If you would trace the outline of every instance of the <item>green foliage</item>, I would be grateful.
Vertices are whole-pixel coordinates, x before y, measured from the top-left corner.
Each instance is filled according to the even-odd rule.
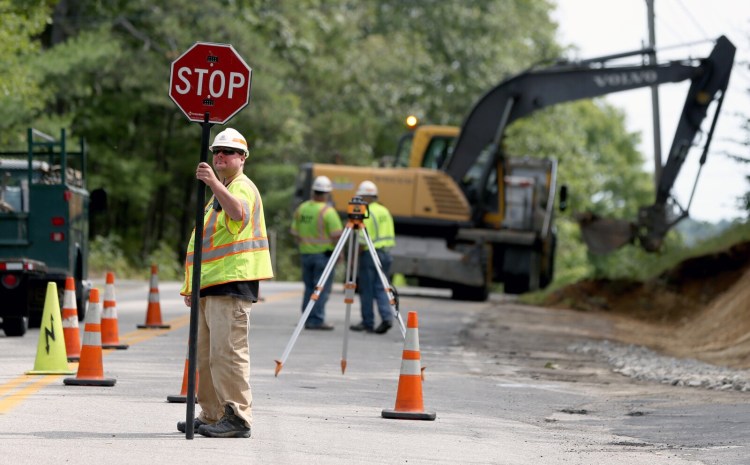
[[[557,278],[551,286],[544,290],[526,294],[521,297],[522,301],[529,304],[539,304],[543,302],[548,294],[565,285],[587,278],[625,279],[643,282],[654,278],[671,269],[687,259],[720,252],[733,245],[750,241],[750,221],[737,221],[717,235],[704,240],[693,246],[687,247],[683,245],[678,234],[674,231],[669,234],[663,250],[657,254],[649,254],[633,246],[627,246],[614,254],[596,258],[592,260],[609,260],[608,265],[598,264],[599,268],[606,271],[598,274],[594,273],[590,270],[581,270],[573,276],[567,264],[559,263],[560,267],[564,276]]]
[[[111,234],[108,236],[98,236],[90,241],[89,254],[89,274],[93,276],[103,276],[108,272],[114,272],[116,276],[123,278],[129,278],[134,277],[132,267],[128,262],[123,252],[122,241],[120,237],[116,234]]]
[[[658,276],[683,261],[690,258],[718,252],[732,245],[743,242],[750,241],[750,222],[737,221],[720,233],[689,247],[684,245],[679,234],[673,231],[669,234],[662,250],[656,254],[649,254],[632,246],[628,247],[610,257],[600,257],[601,260],[611,260],[605,265],[599,267],[607,271],[596,277],[615,279],[623,278],[644,281]]]
[[[29,60],[39,54],[40,45],[36,38],[45,28],[51,11],[50,2],[43,1],[31,2],[24,2],[16,0],[0,0],[0,14],[2,18],[0,22],[0,144],[22,143],[25,133],[15,134],[10,129],[29,120],[42,109],[49,95],[42,85],[40,75],[35,66],[35,60]]]
[[[20,41],[3,41],[2,58],[6,64],[27,63],[34,76],[22,74],[27,90],[13,94],[25,98],[22,105],[9,102],[0,106],[10,112],[8,134],[23,134],[29,124],[55,134],[60,126],[72,128],[73,136],[84,136],[90,148],[89,187],[107,190],[109,209],[97,219],[97,233],[123,248],[123,255],[136,269],[169,243],[179,264],[196,209],[194,168],[199,158],[200,129],[186,120],[166,95],[170,63],[197,40],[232,44],[254,69],[252,104],[230,123],[248,138],[252,152],[246,170],[262,192],[269,228],[277,232],[277,276],[293,276],[297,267],[287,230],[297,164],[308,161],[329,161],[338,153],[347,163],[372,164],[381,154],[392,152],[405,114],[416,111],[433,121],[459,123],[472,102],[487,86],[509,73],[555,54],[554,26],[549,17],[550,4],[545,1],[387,2],[382,3],[310,0],[275,2],[267,0],[194,2],[183,0],[113,2],[60,0],[53,12],[45,3],[18,9],[20,29],[0,31],[22,36]],[[4,0],[2,6],[18,4]]]
[[[562,286],[567,285],[585,278],[592,274],[593,268],[587,258],[587,250],[580,237],[580,229],[576,222],[564,218],[557,221],[558,243],[555,261],[556,266],[554,280],[551,285],[551,289],[555,289]]]
[[[723,220],[717,223],[712,223],[705,221],[700,221],[690,218],[686,218],[678,223],[675,228],[681,235],[685,246],[690,247],[719,235],[724,232],[727,228],[732,227],[735,223],[728,220]]]
[[[655,276],[670,268],[684,259],[719,252],[734,244],[750,241],[750,221],[746,219],[743,221],[738,220],[719,234],[713,236],[699,243],[692,247],[670,250],[668,250],[662,261],[652,269],[650,275]]]
[[[157,264],[159,272],[159,279],[168,280],[183,280],[184,276],[183,268],[182,264],[178,261],[178,257],[173,245],[164,241],[160,241],[157,246],[147,257],[141,268],[139,275],[144,279],[150,275],[150,264]]]
[[[108,272],[114,272],[117,277],[129,279],[147,279],[150,275],[150,264],[157,264],[159,268],[159,278],[165,280],[183,280],[183,266],[178,260],[173,245],[166,242],[160,242],[156,248],[143,260],[134,261],[127,258],[123,252],[124,248],[122,238],[115,234],[111,234],[107,236],[98,236],[91,241],[90,246],[89,263],[90,275],[102,277]]]
[[[110,2],[95,0],[40,2],[0,1],[0,116],[0,144],[22,143],[28,125],[56,135],[62,126],[71,130],[70,137],[84,136],[89,146],[89,188],[104,188],[108,195],[108,210],[97,217],[90,267],[98,272],[113,266],[120,276],[142,276],[151,261],[157,261],[163,279],[180,279],[186,241],[194,223],[197,184],[193,173],[200,156],[200,126],[188,122],[168,97],[169,64],[196,41],[231,43],[253,69],[252,102],[229,123],[247,137],[252,151],[245,170],[262,192],[268,230],[273,232],[275,272],[278,279],[299,278],[297,250],[288,233],[292,197],[298,165],[304,162],[330,162],[336,154],[347,164],[372,165],[383,155],[393,154],[405,114],[417,114],[423,122],[460,125],[476,99],[506,76],[560,55],[550,0],[401,1],[301,0],[289,3],[270,0],[217,0],[206,2],[137,0]],[[638,207],[652,199],[652,182],[642,171],[640,154],[635,150],[639,135],[626,132],[622,113],[602,102],[580,102],[551,108],[513,125],[505,141],[509,153],[515,156],[554,156],[560,161],[560,181],[570,186],[572,213],[589,210],[605,216],[634,218]],[[592,275],[600,275],[610,268],[636,269],[638,256],[622,255],[610,263],[587,256],[572,218],[564,215],[559,223],[557,284]],[[212,136],[224,128],[213,127]]]
[[[669,257],[674,256],[683,256],[688,249],[683,245],[681,237],[676,231],[672,231],[666,235],[664,243],[659,251],[654,253],[645,252],[639,245],[627,245],[609,254],[603,255],[596,255],[590,254],[589,261],[592,265],[593,271],[589,277],[593,278],[645,280],[653,276],[654,270],[662,268],[664,264],[670,262]]]
[[[300,265],[300,259],[297,250],[297,246],[286,230],[287,228],[283,231],[275,229],[269,229],[269,238],[271,238],[271,252],[275,276],[275,280],[286,281],[299,281],[302,279]]]
[[[736,221],[720,235],[715,236],[710,238],[705,241],[694,251],[696,255],[701,255],[706,253],[719,251],[726,247],[727,244],[736,244],[741,242],[750,241],[750,220],[740,221]]]
[[[460,124],[473,102],[489,88],[511,73],[515,73],[537,62],[546,61],[559,55],[560,49],[554,38],[556,29],[550,18],[551,2],[522,0],[488,1],[475,0],[460,2],[386,0],[371,4],[367,31],[384,37],[390,43],[405,43],[410,54],[398,67],[409,72],[403,83],[395,81],[405,94],[404,103],[413,108],[396,116],[400,119],[406,114],[415,114],[425,121],[444,124]]]

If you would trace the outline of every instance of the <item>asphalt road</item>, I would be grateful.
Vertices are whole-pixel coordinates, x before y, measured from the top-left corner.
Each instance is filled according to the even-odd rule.
[[[401,312],[418,311],[422,367],[426,367],[423,388],[425,408],[438,414],[435,421],[388,420],[381,417],[381,409],[394,407],[403,347],[402,335],[395,328],[384,336],[349,332],[346,374],[340,373],[345,308],[339,287],[331,296],[327,315],[336,328],[333,332],[302,331],[279,376],[274,377],[275,359],[280,358],[300,317],[301,283],[269,283],[262,285],[263,302],[254,305],[251,316],[251,348],[254,419],[251,439],[210,439],[196,434],[192,441],[176,430],[176,421],[185,419],[186,405],[165,402],[168,395],[180,394],[187,344],[189,313],[178,294],[178,283],[160,283],[160,301],[163,321],[172,325],[170,330],[138,330],[135,325],[146,321],[148,282],[118,282],[116,288],[121,342],[131,344],[128,350],[104,351],[104,376],[118,380],[114,387],[64,386],[61,376],[23,375],[34,366],[39,330],[32,330],[23,338],[0,337],[0,455],[2,463],[25,464],[54,463],[98,464],[239,462],[278,464],[648,464],[747,464],[748,412],[746,393],[719,393],[641,383],[610,373],[605,365],[565,352],[565,344],[582,336],[538,338],[555,334],[554,324],[544,326],[544,319],[553,314],[540,308],[526,311],[497,295],[488,303],[455,302],[438,293],[418,296],[402,289]],[[487,312],[506,312],[512,335],[482,334],[481,316]],[[509,345],[490,354],[470,338],[502,337]],[[357,303],[352,308],[352,322],[359,321]],[[543,335],[533,327],[546,326]]]

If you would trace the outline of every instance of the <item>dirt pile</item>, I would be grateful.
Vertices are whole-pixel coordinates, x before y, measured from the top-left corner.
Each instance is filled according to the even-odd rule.
[[[716,364],[740,368],[750,368],[750,242],[744,242],[724,251],[686,260],[673,269],[645,283],[620,280],[586,280],[551,293],[545,302],[546,306],[610,314],[616,320],[614,337],[622,342],[645,345],[675,356],[694,358]]]

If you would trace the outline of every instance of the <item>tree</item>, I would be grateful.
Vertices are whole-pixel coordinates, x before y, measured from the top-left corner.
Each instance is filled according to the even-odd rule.
[[[50,2],[26,2],[15,0],[0,0],[0,13],[4,19],[0,23],[0,130],[0,145],[15,145],[23,142],[26,131],[20,132],[13,131],[21,125],[26,124],[44,105],[48,95],[41,83],[41,77],[36,68],[41,61],[39,56],[40,44],[36,39],[45,27],[51,11]]]
[[[295,278],[294,247],[287,233],[297,166],[303,162],[328,162],[337,153],[349,164],[373,164],[382,155],[393,153],[406,114],[416,113],[427,123],[460,124],[475,100],[504,77],[560,55],[551,13],[554,4],[546,0],[469,0],[461,2],[398,0],[359,2],[348,0],[301,0],[293,2],[266,0],[218,0],[197,3],[186,0],[103,2],[96,0],[60,0],[54,6],[18,7],[22,2],[0,0],[20,12],[23,40],[17,44],[1,41],[3,63],[28,63],[25,81],[23,106],[1,101],[3,109],[14,108],[10,123],[16,131],[33,124],[54,133],[64,126],[86,139],[90,148],[90,188],[104,187],[109,193],[109,211],[98,221],[96,233],[117,238],[134,266],[142,266],[154,251],[169,248],[180,257],[194,220],[196,183],[193,172],[199,158],[200,128],[188,122],[167,96],[169,64],[197,40],[232,44],[254,70],[250,105],[229,123],[248,138],[251,148],[247,172],[262,190],[268,225],[276,234],[277,277]],[[601,103],[580,103],[552,108],[514,125],[506,141],[512,153],[559,156],[562,178],[573,178],[573,204],[600,212],[630,215],[647,194],[651,184],[639,174],[640,159],[634,148],[635,136],[625,132],[621,114]],[[574,182],[587,177],[589,184]]]

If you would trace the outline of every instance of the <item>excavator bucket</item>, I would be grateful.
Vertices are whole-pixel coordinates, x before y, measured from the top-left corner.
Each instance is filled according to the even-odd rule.
[[[633,243],[637,236],[636,232],[638,228],[630,221],[607,218],[602,218],[592,213],[575,215],[581,229],[582,237],[590,252],[594,254],[605,254],[610,253],[628,243]]]

